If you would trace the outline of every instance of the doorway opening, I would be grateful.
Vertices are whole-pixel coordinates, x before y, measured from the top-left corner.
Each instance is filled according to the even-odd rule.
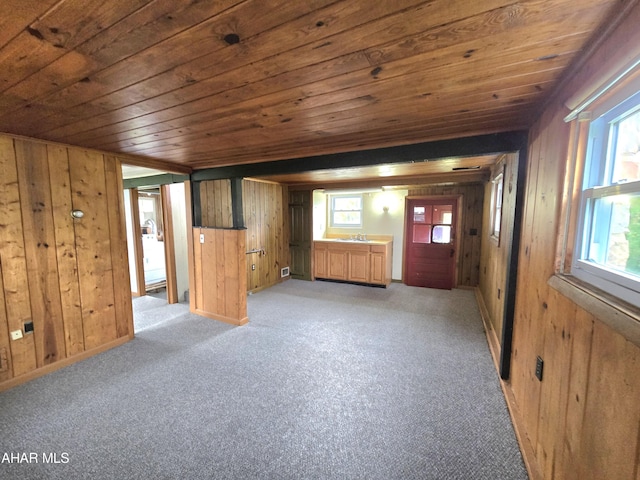
[[[164,229],[162,210],[162,205],[159,187],[146,187],[138,189],[138,203],[140,227],[142,240],[143,272],[145,292],[161,298],[163,293],[166,301],[166,287],[167,281],[164,236]]]
[[[153,169],[123,165],[123,179],[125,212],[131,291],[134,302],[134,332],[147,327],[154,322],[152,311],[156,308],[179,303],[188,309],[189,297],[189,270],[187,238],[187,204],[185,184],[189,176],[174,175]]]

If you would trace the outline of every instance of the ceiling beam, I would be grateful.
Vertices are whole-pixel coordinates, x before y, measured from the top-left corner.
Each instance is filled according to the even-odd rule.
[[[463,184],[476,183],[484,183],[489,180],[490,174],[488,170],[457,173],[448,173],[411,176],[385,177],[379,177],[374,179],[339,181],[334,182],[328,181],[320,182],[298,183],[289,183],[285,182],[290,190],[338,189],[352,189],[387,186],[394,187],[400,186],[407,187],[414,186]]]
[[[156,186],[175,183],[180,183],[189,180],[189,175],[167,174],[161,174],[157,175],[133,178],[123,180],[124,189],[152,186]]]
[[[528,134],[525,130],[476,136],[367,150],[323,155],[286,160],[227,166],[193,171],[191,178],[196,181],[281,174],[298,173],[316,170],[357,167],[384,164],[432,161],[445,158],[474,156],[518,151],[526,147]]]

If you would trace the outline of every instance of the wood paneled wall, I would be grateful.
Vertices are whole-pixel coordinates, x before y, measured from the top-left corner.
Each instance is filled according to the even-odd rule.
[[[491,236],[492,187],[492,182],[487,182],[484,189],[483,228],[481,243],[481,252],[479,286],[479,290],[488,318],[488,326],[497,346],[501,338],[505,300],[505,290],[507,278],[509,255],[511,249],[515,209],[518,160],[518,154],[511,153],[503,156],[492,170],[491,179],[499,172],[503,172],[503,189],[501,223],[501,229],[499,241]]]
[[[0,390],[127,340],[133,337],[133,322],[128,270],[121,165],[117,158],[92,151],[8,136],[0,134],[0,283]],[[73,219],[70,212],[75,209],[84,211],[84,218]],[[11,340],[12,331],[22,331],[22,339]],[[25,333],[25,323],[33,322],[33,333]]]
[[[247,255],[247,287],[249,291],[256,291],[273,285],[281,281],[281,268],[289,266],[289,233],[287,212],[288,206],[288,194],[287,187],[278,184],[244,179],[242,184],[244,217],[246,229],[246,251],[259,251]],[[255,264],[255,271],[251,268]]]
[[[565,170],[570,138],[570,125],[562,120],[569,112],[563,103],[581,89],[599,80],[597,74],[623,56],[638,55],[640,42],[640,4],[593,54],[581,70],[574,72],[561,93],[546,109],[531,130],[516,303],[511,378],[507,388],[517,408],[516,426],[530,443],[533,451],[529,459],[535,478],[639,480],[640,473],[640,349],[603,323],[593,314],[548,286],[548,281],[555,271],[557,234],[563,222],[561,208]],[[534,375],[537,355],[544,359],[544,375],[541,383]]]
[[[233,228],[233,222],[232,204],[231,189],[231,182],[226,178],[221,180],[211,180],[200,182],[201,221],[202,226],[214,228]]]
[[[192,231],[193,263],[193,283],[191,287],[191,310],[195,313],[228,323],[236,325],[248,323],[246,299],[247,290],[246,285],[245,231],[236,229],[223,229],[194,227]]]
[[[462,184],[458,185],[441,185],[425,186],[417,188],[409,188],[408,196],[424,196],[441,195],[445,196],[458,195],[463,195],[463,207],[461,213],[461,219],[462,231],[460,259],[457,269],[458,286],[477,286],[479,281],[481,250],[481,242],[484,189],[483,184]],[[470,234],[475,229],[476,235]]]
[[[287,209],[288,201],[288,187],[276,183],[244,179],[242,185],[243,216],[246,229],[246,251],[257,251],[246,255],[246,284],[249,291],[256,291],[273,285],[281,280],[281,268],[289,266],[289,234]],[[233,228],[232,200],[230,180],[208,180],[200,183],[200,191],[202,226],[216,228]]]

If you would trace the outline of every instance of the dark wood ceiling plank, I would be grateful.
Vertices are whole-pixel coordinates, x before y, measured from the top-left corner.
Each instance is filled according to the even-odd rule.
[[[287,112],[286,112],[282,114],[282,117],[290,117],[294,114],[287,114]],[[205,121],[201,118],[196,118],[198,119],[194,119],[194,121],[201,122]],[[73,141],[83,141],[83,139],[73,139]],[[216,115],[219,115],[219,109],[216,109]],[[260,99],[261,104],[262,103],[266,103],[263,101],[266,99]],[[176,128],[184,128],[181,124]],[[203,115],[210,115],[212,114],[208,112]],[[365,72],[365,77],[366,75],[369,72]],[[366,79],[366,77],[364,81],[368,80]],[[399,73],[402,75],[402,72]],[[321,86],[318,88],[322,88]],[[167,112],[162,112],[165,113]]]
[[[210,25],[200,25],[197,32],[190,31],[180,36],[181,42],[173,38],[151,50],[93,75],[94,83],[90,87],[75,85],[55,97],[47,99],[48,104],[66,103],[66,107],[75,116],[78,109],[88,116],[99,114],[108,107],[117,108],[149,98],[153,98],[163,92],[177,90],[182,92],[183,88],[199,81],[203,70],[218,72],[224,67],[224,59],[245,64],[253,59],[247,57],[246,43],[261,42],[265,32],[289,21],[297,22],[300,15],[300,4],[283,0],[273,0],[269,2],[244,2],[244,9],[237,8],[227,12]],[[320,30],[315,19],[321,15],[313,10],[332,3],[336,0],[317,0],[305,3],[306,24],[313,24],[314,30]],[[239,32],[242,36],[242,43],[230,46],[224,40],[225,34]],[[278,37],[271,48],[280,47],[296,37],[289,32],[288,37]],[[202,55],[196,59],[188,53],[194,50],[202,51]],[[310,33],[305,32],[300,41],[309,36],[311,41],[313,37]],[[145,68],[146,64],[155,60],[153,68]],[[187,63],[179,58],[192,58]],[[254,39],[261,34],[259,41]],[[79,89],[83,90],[79,96]]]
[[[4,91],[58,59],[85,41],[98,34],[103,29],[118,21],[152,0],[111,0],[107,2],[80,2],[67,0],[57,4],[55,8],[48,10],[44,16],[36,20],[0,50],[0,90]]]
[[[532,9],[530,13],[526,8],[510,6],[508,9],[501,8],[496,11],[491,11],[474,18],[468,18],[450,25],[440,26],[434,31],[429,31],[427,35],[423,33],[421,37],[425,46],[420,50],[422,54],[429,49],[439,48],[440,44],[432,39],[436,38],[444,44],[455,41],[449,37],[460,32],[465,32],[467,41],[479,42],[481,38],[494,37],[502,31],[515,27],[519,28],[529,22],[537,25],[554,16],[557,12],[546,9]],[[129,112],[119,112],[123,114],[128,114],[136,116],[146,113],[154,113],[178,102],[185,102],[190,100],[187,91],[192,91],[194,95],[201,97],[204,83],[200,82],[200,84],[185,88],[180,91],[180,98],[157,98],[144,102],[146,106],[138,104],[132,106]],[[373,46],[367,58],[378,56],[382,59],[392,60],[394,55],[383,50],[377,50]],[[500,16],[514,17],[518,14],[528,18],[526,22],[521,19],[506,22],[499,22]],[[218,90],[228,87],[230,80],[217,78],[213,80],[219,84]],[[407,54],[407,39],[405,38],[396,50],[401,50],[403,55]],[[580,9],[576,8],[573,14],[581,18],[586,22],[586,13]],[[316,60],[307,60],[308,55],[313,52],[307,51],[307,55],[298,54],[294,58],[312,62]],[[130,103],[148,95],[142,92],[139,97],[127,98],[124,103]],[[547,32],[559,27],[548,21],[546,25]],[[237,72],[233,72],[235,78],[252,78]],[[522,39],[532,36],[531,32],[522,31]],[[290,68],[296,68],[295,63],[291,60],[285,64]],[[252,71],[244,72],[249,75],[253,72],[262,71],[262,68],[253,68]],[[478,24],[485,26],[490,24],[492,28],[478,29]],[[417,46],[421,42],[417,40],[412,38],[412,42]],[[200,107],[205,110],[216,107],[215,106]],[[508,45],[500,45],[501,49],[510,47]],[[418,47],[414,46],[412,52],[418,51]],[[88,128],[85,122],[81,128]],[[465,38],[457,38],[458,43]],[[535,6],[540,2],[531,2]],[[145,108],[149,108],[150,112],[145,112]],[[477,33],[482,30],[482,36]],[[467,51],[475,51],[475,49],[468,49]],[[461,56],[465,52],[459,52]],[[190,103],[189,108],[194,107]]]
[[[315,154],[330,154],[345,151],[354,151],[369,147],[379,148],[397,145],[417,143],[430,139],[447,139],[459,136],[469,136],[500,132],[499,125],[507,123],[517,128],[527,128],[531,119],[522,119],[522,110],[516,105],[505,111],[501,110],[487,114],[460,114],[456,120],[450,120],[444,125],[440,122],[419,122],[409,125],[386,125],[382,128],[374,130],[351,132],[333,136],[316,132],[313,136],[295,138],[288,141],[283,141],[276,147],[270,147],[269,142],[251,145],[238,141],[234,144],[221,147],[223,154],[208,147],[179,146],[169,153],[171,157],[182,158],[195,168],[243,163],[251,163],[282,158],[295,158],[299,156],[309,156]],[[168,153],[164,153],[157,158],[167,158]]]
[[[462,110],[442,114],[441,118],[421,119],[399,122],[391,115],[376,122],[355,124],[344,128],[340,133],[344,136],[353,135],[352,141],[369,133],[378,135],[379,129],[374,127],[384,124],[384,132],[392,132],[396,135],[401,136],[401,130],[419,126],[432,129],[443,125],[447,127],[458,126],[469,124],[478,132],[484,125],[480,122],[484,119],[516,114],[526,117],[526,111],[520,103],[514,103],[507,107],[487,107],[482,110],[469,112]],[[190,150],[194,155],[201,151],[205,151],[212,157],[219,155],[221,151],[237,148],[250,149],[264,149],[270,142],[271,137],[270,132],[241,130],[219,137],[217,143],[213,145],[206,143],[181,144],[177,142],[156,148],[146,150],[143,154],[156,156],[163,155],[169,156],[175,151]],[[316,128],[307,130],[301,129],[294,130],[289,134],[282,133],[279,137],[279,142],[290,147],[298,143],[306,144],[311,143],[319,138],[328,137],[329,133],[321,129]],[[124,147],[120,149],[133,153],[137,149]]]
[[[56,60],[6,91],[4,95],[10,95],[16,99],[29,99],[32,104],[52,108],[59,107],[64,101],[68,108],[77,97],[63,94],[65,88],[76,85],[72,92],[76,95],[78,90],[84,91],[93,74],[103,69],[182,31],[206,18],[216,15],[236,4],[238,0],[229,0],[225,2],[207,3],[194,3],[190,0],[154,0],[107,28],[103,28],[99,33],[66,53]],[[46,98],[58,98],[58,103],[47,103]]]
[[[32,105],[32,109],[41,106],[62,108],[74,118],[76,114],[71,107],[127,86],[142,79],[148,78],[189,61],[195,63],[212,51],[224,49],[228,45],[224,40],[225,35],[242,29],[246,35],[254,35],[288,20],[286,2],[279,0],[257,2],[258,8],[249,1],[227,0],[222,2],[187,4],[190,8],[176,9],[173,13],[163,4],[146,11],[138,18],[132,18],[115,37],[119,40],[114,43],[112,35],[80,52],[78,62],[79,68],[86,65],[81,73],[70,77],[75,79],[74,83],[56,91]],[[146,29],[155,34],[143,36],[148,43],[140,44],[138,32],[134,35],[131,44],[125,40],[132,34],[131,27],[137,23],[143,23],[142,34]],[[192,80],[188,75],[173,80],[172,88],[180,88]],[[104,106],[96,104],[90,115],[96,115],[108,111]],[[316,0],[315,3],[324,4],[333,0]],[[290,6],[290,15],[297,15],[296,11]],[[152,18],[156,12],[161,13],[160,18]],[[162,28],[166,22],[170,24],[167,28]],[[195,22],[191,29],[185,27]],[[111,55],[106,55],[104,47]],[[96,51],[97,60],[93,58]]]
[[[516,104],[525,106],[540,95],[541,91],[536,88],[551,82],[546,82],[537,77],[528,85],[502,89],[499,80],[486,86],[480,83],[472,95],[461,96],[459,91],[443,92],[436,95],[425,97],[408,96],[401,99],[394,99],[381,109],[377,105],[370,107],[366,104],[357,109],[363,111],[341,110],[333,105],[328,105],[323,115],[311,115],[316,109],[303,118],[296,118],[282,126],[284,118],[275,115],[270,123],[264,118],[247,118],[245,122],[230,124],[223,119],[216,124],[203,124],[204,130],[200,130],[200,125],[185,129],[182,134],[177,133],[169,138],[161,138],[152,136],[137,138],[133,145],[116,145],[123,150],[143,154],[159,154],[163,152],[162,146],[171,146],[176,142],[183,145],[189,142],[206,142],[208,138],[205,132],[210,131],[216,132],[215,137],[236,131],[244,132],[254,139],[251,130],[257,129],[270,135],[277,134],[278,127],[288,129],[291,123],[303,133],[310,131],[319,130],[326,132],[332,129],[343,131],[348,124],[354,122],[358,128],[370,128],[375,120],[384,121],[401,118],[400,124],[409,121],[418,121],[422,118],[424,109],[428,109],[433,115],[441,115],[438,121],[448,122],[445,112],[451,110],[481,112],[487,108],[494,109]],[[99,147],[105,149],[116,148],[115,144]],[[370,114],[367,110],[373,110]]]
[[[170,143],[176,139],[184,141],[206,137],[209,132],[216,136],[236,130],[265,129],[278,126],[284,122],[286,129],[307,128],[325,121],[320,117],[339,120],[352,115],[359,118],[363,114],[363,123],[367,122],[367,110],[371,110],[373,116],[380,116],[389,108],[396,117],[402,111],[402,117],[410,120],[412,115],[423,116],[425,107],[432,114],[439,115],[445,110],[483,109],[482,102],[493,107],[519,101],[525,96],[540,95],[555,76],[549,71],[528,75],[521,75],[514,69],[510,75],[519,75],[519,85],[511,87],[501,79],[507,75],[503,73],[497,74],[496,78],[479,74],[474,80],[475,89],[472,95],[461,95],[466,87],[451,83],[447,83],[435,94],[427,96],[410,91],[395,89],[393,97],[378,97],[383,101],[378,105],[375,96],[348,98],[341,102],[354,105],[358,112],[330,104],[302,111],[291,112],[291,117],[284,117],[279,112],[288,113],[281,105],[245,112],[240,122],[233,122],[224,116],[214,121],[206,122],[202,119],[191,127],[185,127],[160,134],[152,134],[137,138],[131,142],[141,154],[147,148],[155,144]],[[125,147],[126,143],[99,144],[95,146],[104,149]],[[234,117],[240,113],[234,111]],[[165,133],[172,134],[166,137]]]
[[[186,97],[187,93],[187,89],[193,91],[196,97],[203,96],[200,89],[204,87],[201,81],[198,85],[194,85],[181,90],[180,93],[181,96],[179,100],[173,98],[165,99],[157,98],[145,102],[152,111],[162,110],[167,107],[167,103],[155,103],[163,100],[169,104],[173,105],[177,101],[184,101],[189,100],[190,97]],[[320,45],[327,42],[319,41],[306,47],[304,51],[295,52],[284,64],[283,68],[295,68],[295,62],[314,62],[314,59],[308,60],[309,55]],[[374,25],[366,25],[367,30],[361,34],[369,33],[369,37],[372,32],[377,33],[389,31],[395,35],[395,42],[397,43],[398,34],[406,35],[405,31],[409,28],[406,24],[403,28],[406,30],[391,29],[390,24],[377,25],[381,22],[378,22]],[[330,47],[337,50],[333,53],[329,55],[330,58],[343,50],[345,43],[350,37],[359,33],[350,31],[344,34],[348,38],[340,38],[337,42],[334,37],[330,37],[335,40],[332,42]],[[238,78],[239,75],[242,78],[251,78],[251,76],[256,74],[251,72],[260,72],[269,68],[268,64],[263,67],[251,64],[251,69],[243,74],[242,72],[231,72],[234,78]],[[228,79],[222,78],[223,79],[217,78],[214,79],[219,85],[218,89],[223,89],[228,87],[232,78]],[[120,114],[125,113],[125,114],[140,115],[144,112],[140,110],[141,105],[134,105],[129,112],[120,112]],[[415,30],[420,31],[427,27],[422,23],[417,23]],[[483,10],[494,6],[494,5],[486,3],[482,5]],[[438,16],[434,19],[429,19],[432,21],[444,20],[445,17]],[[78,122],[84,129],[88,128],[87,122]],[[382,42],[390,40],[386,37],[382,37],[377,39]],[[202,111],[213,108],[209,106],[203,106]],[[55,138],[56,132],[48,132],[48,134]],[[100,121],[99,118],[92,118],[93,123]],[[362,21],[362,12],[358,17],[358,21]],[[326,46],[325,49],[320,49],[326,57]],[[128,98],[126,103],[127,103],[137,99]],[[439,15],[443,15],[449,11],[445,9],[447,11],[439,13]],[[466,16],[470,14],[470,11],[465,11]],[[505,2],[499,2],[495,5],[501,5]],[[104,115],[109,118],[113,117],[108,114]],[[460,11],[459,5],[455,8]],[[257,92],[256,95],[261,95],[261,92]],[[464,28],[460,28],[461,32],[465,30]],[[276,88],[281,88],[283,87],[276,86]],[[463,21],[472,21],[466,19]],[[487,35],[491,34],[493,32],[489,32]],[[192,108],[193,104],[188,106]],[[306,77],[310,79],[314,77]],[[71,109],[71,113],[73,113],[73,109]],[[281,53],[279,57],[283,56]],[[364,61],[367,59],[361,59]],[[326,71],[331,72],[331,70]]]
[[[484,58],[492,63],[483,67],[493,70],[499,66],[501,61],[508,62],[518,61],[522,63],[523,55],[520,51],[514,52],[507,49],[507,43],[511,37],[504,39],[505,44],[499,45],[499,51],[505,49],[509,52],[508,56],[503,61],[500,56],[492,57],[493,51],[482,49],[478,51],[478,58]],[[322,91],[323,87],[328,89],[332,88],[332,80],[315,82],[316,87],[311,86],[306,86],[288,94],[282,91],[274,94],[276,99],[285,98],[290,98],[294,101],[301,96],[304,97],[307,93],[316,90]],[[201,116],[205,116],[217,115],[220,109],[229,98],[234,91],[229,91],[215,97],[221,100],[222,106],[213,102],[213,98],[202,100],[203,106],[195,108],[204,112]],[[159,120],[164,121],[172,120],[172,116],[179,115],[179,111],[185,111],[194,107],[191,103],[171,110],[165,110],[156,115],[149,116],[149,121]],[[423,65],[429,70],[437,68],[445,69],[451,67],[452,59],[447,56],[439,57],[439,63],[432,65],[428,64],[426,54],[424,58],[417,59],[413,62]],[[121,122],[115,128],[122,129],[132,127],[138,130],[145,127],[145,117],[139,117],[129,122]],[[479,60],[471,59],[464,59],[461,55],[455,57],[461,67],[467,69],[471,69],[477,66]],[[362,80],[359,82],[354,82],[356,87],[364,82],[371,83],[370,70],[364,69],[357,73]],[[87,137],[83,135],[77,136],[66,136],[71,142],[83,142],[87,140]],[[94,137],[100,137],[106,134],[102,129],[98,131],[93,131],[88,133],[89,138]],[[534,54],[543,53],[548,53],[550,46],[546,44],[533,52]],[[268,98],[259,98],[260,105],[276,103]],[[81,128],[88,128],[92,122],[100,122],[100,119],[94,119],[87,122],[79,122],[84,126]],[[406,72],[398,67],[397,76],[404,76]],[[340,88],[339,82],[345,83],[344,79],[337,79],[335,88]],[[394,65],[390,65],[387,71],[391,72],[395,72]],[[247,85],[241,89],[234,89],[239,92],[247,89],[251,87]],[[202,121],[199,115],[198,117],[194,117],[193,121]],[[528,48],[527,44],[524,41],[521,48]],[[461,49],[469,45],[463,45],[457,50],[461,54]],[[531,58],[525,56],[524,58],[529,62]],[[286,79],[282,79],[282,83],[286,85]],[[331,71],[329,66],[326,66],[327,71]],[[275,81],[273,88],[278,88]],[[464,65],[470,61],[475,63]],[[312,75],[305,78],[314,78]],[[217,112],[212,115],[212,111]],[[577,38],[571,41],[577,41]],[[178,124],[178,128],[182,126]]]
[[[402,79],[406,83],[411,83],[405,76],[416,71],[415,63],[421,65],[429,74],[427,80],[420,82],[425,85],[418,97],[427,94],[437,95],[439,88],[427,88],[431,84],[440,82],[445,85],[449,84],[450,76],[459,74],[462,78],[466,71],[476,72],[467,81],[476,84],[483,76],[485,71],[490,71],[494,75],[500,74],[504,79],[503,88],[510,88],[510,76],[518,76],[532,68],[527,63],[549,51],[548,42],[528,48],[530,56],[524,58],[520,51],[498,56],[489,54],[482,49],[473,59],[456,62],[460,67],[460,73],[453,70],[455,66],[447,56],[435,63],[429,58],[418,58],[413,61],[404,59],[402,66],[391,65],[387,71]],[[209,124],[217,119],[243,113],[242,109],[233,106],[229,108],[217,108],[212,112],[210,111],[169,121],[109,135],[99,135],[100,143],[93,145],[102,148],[109,148],[120,145],[121,141],[132,140],[136,143],[179,135],[178,130],[194,128],[202,132],[214,132],[213,126]],[[268,97],[260,99],[260,115],[273,115],[270,110],[280,110],[280,119],[284,117],[295,117],[295,112],[289,109],[299,110],[298,106],[302,103],[308,104],[308,101],[301,101],[284,92]],[[354,99],[331,103],[315,108],[321,115],[323,110],[340,109],[339,105],[353,103],[352,109],[378,100],[374,96],[363,94],[362,90],[358,90]],[[353,86],[361,89],[369,83],[369,70],[366,69],[349,77]],[[314,83],[307,87],[311,91],[316,88],[321,90],[323,85],[331,90],[331,80]],[[557,58],[546,62],[538,68],[553,68],[563,59]],[[86,137],[79,136],[72,139],[82,143],[91,139],[93,135],[90,131]],[[247,112],[256,111],[255,105],[247,104]],[[571,44],[584,42],[584,35],[578,40],[572,40]],[[314,116],[315,112],[305,112],[305,116]],[[346,80],[338,80],[339,84],[346,84]],[[440,81],[438,71],[444,77]],[[508,70],[513,64],[514,70]],[[305,78],[314,78],[313,74]],[[281,80],[286,85],[286,79]],[[276,103],[282,100],[286,103]]]
[[[102,2],[97,0],[42,2],[42,11],[33,10],[35,3],[25,0],[27,10],[15,13],[20,26],[0,50],[0,111],[0,130],[85,146],[141,155],[199,167],[292,158],[458,137],[529,126],[537,109],[566,68],[617,6],[620,0],[490,0],[482,3],[463,0],[405,0],[369,3],[362,0],[311,0],[303,4],[281,0],[223,0],[215,2],[144,0]]]
[[[3,47],[28,26],[34,22],[41,14],[54,6],[59,0],[3,0],[0,4],[0,49]]]
[[[149,111],[155,111],[167,108],[167,101],[173,105],[176,101],[174,95],[179,95],[179,103],[204,97],[203,90],[209,92],[221,92],[236,84],[238,78],[245,78],[246,74],[234,70],[239,67],[248,67],[248,72],[259,72],[267,67],[253,64],[265,58],[276,57],[300,45],[320,45],[325,42],[324,38],[337,32],[350,35],[349,30],[365,22],[391,13],[424,0],[404,0],[400,2],[377,2],[364,11],[356,4],[345,2],[335,4],[318,11],[310,11],[305,15],[295,19],[280,28],[254,38],[250,37],[229,49],[220,49],[200,59],[166,71],[155,77],[145,76],[138,84],[131,81],[131,71],[124,75],[122,66],[112,73],[110,69],[95,76],[96,90],[101,85],[109,85],[115,92],[103,98],[109,91],[92,92],[99,99],[87,104],[82,102],[88,98],[74,95],[72,102],[65,105],[66,110],[75,116],[74,105],[88,117],[101,114],[107,105],[113,108],[123,108],[133,103],[147,100]],[[279,22],[287,19],[283,8],[271,8]],[[132,86],[120,89],[112,88],[120,78]],[[309,57],[301,58],[298,52],[290,58],[306,63]],[[137,115],[144,113],[142,105],[136,105],[133,113]],[[162,92],[172,92],[179,88],[178,93],[169,93],[167,98],[157,98]],[[144,59],[137,57],[130,61],[144,64]],[[184,78],[194,80],[193,85],[185,85]],[[295,6],[297,4],[283,0],[283,5]],[[229,77],[219,78],[223,72],[231,72]],[[46,122],[41,125],[43,134],[47,126]],[[317,0],[314,6],[318,7],[322,4]],[[203,81],[214,76],[209,83]],[[114,79],[109,83],[104,77]],[[59,100],[64,100],[64,93]]]
[[[135,129],[134,131],[113,134],[101,138],[101,143],[97,144],[102,148],[109,148],[120,145],[121,141],[132,141],[139,143],[155,139],[170,138],[178,133],[167,130],[167,127],[176,126],[175,130],[188,129],[192,128],[200,132],[214,131],[218,134],[208,122],[222,117],[243,113],[242,110],[224,110],[216,109],[215,113],[208,112],[190,117],[185,117],[173,121]],[[317,108],[312,112],[305,112],[305,117],[321,114],[325,111],[339,111],[343,109],[356,108],[378,100],[370,95],[362,95],[353,99],[326,105]],[[502,71],[514,60],[509,56],[497,58],[488,65],[479,65],[480,59],[475,59],[472,64],[467,64],[463,67],[480,72],[488,70],[496,74],[500,73],[506,78],[509,74]],[[443,70],[443,74],[448,78],[450,65],[446,63],[438,68],[434,68],[426,64],[435,82],[438,69]],[[259,109],[264,114],[270,115],[269,110],[282,109],[283,116],[288,113],[285,105],[275,104]],[[531,51],[532,55],[548,51],[548,46],[544,45],[538,49],[534,48]],[[506,80],[500,84],[502,89],[510,89],[510,82]],[[261,99],[260,103],[263,105],[271,103],[266,99]],[[501,91],[497,90],[491,93],[501,97]],[[301,103],[296,100],[288,100],[289,103],[294,104]],[[519,66],[516,75],[525,70]],[[538,88],[544,90],[543,84],[535,86]],[[405,75],[406,71],[400,71],[399,76]],[[472,81],[477,82],[478,78],[474,77]],[[347,104],[347,107],[341,107],[341,104]],[[424,65],[426,62],[415,61]],[[78,138],[79,142],[87,139]],[[422,91],[418,98],[426,92]],[[184,123],[179,122],[184,119]],[[517,58],[521,57],[518,53]],[[149,138],[140,138],[145,136]]]

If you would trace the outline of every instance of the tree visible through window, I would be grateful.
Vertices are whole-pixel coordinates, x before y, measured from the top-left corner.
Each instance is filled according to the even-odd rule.
[[[591,121],[581,204],[581,218],[576,245],[577,253],[572,266],[572,274],[634,304],[640,299],[640,93],[636,93],[621,104],[610,106]]]
[[[362,195],[358,194],[352,195],[348,195],[331,195],[331,226],[336,227],[362,227]]]

